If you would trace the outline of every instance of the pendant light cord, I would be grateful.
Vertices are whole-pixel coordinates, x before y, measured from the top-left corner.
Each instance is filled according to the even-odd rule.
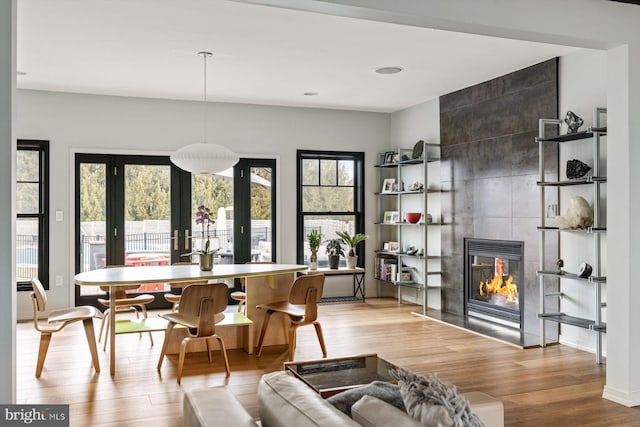
[[[198,52],[199,55],[203,57],[203,98],[204,102],[203,107],[204,143],[207,143],[207,58],[213,55],[211,52],[206,52]]]

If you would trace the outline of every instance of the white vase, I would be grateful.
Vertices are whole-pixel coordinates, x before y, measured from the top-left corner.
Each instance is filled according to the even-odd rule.
[[[309,270],[317,270],[318,266],[318,265],[317,261],[313,262],[310,262]]]
[[[352,256],[354,257],[348,256],[346,257],[347,267],[347,268],[352,269],[356,268],[357,260],[357,256]]]

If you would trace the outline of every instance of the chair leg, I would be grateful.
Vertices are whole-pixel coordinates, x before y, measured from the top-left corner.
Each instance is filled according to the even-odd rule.
[[[146,319],[148,318],[147,314],[146,305],[141,305],[141,306],[143,313],[143,318]],[[149,332],[148,332],[151,344],[152,347],[154,344],[152,333],[150,330]]]
[[[257,347],[257,351],[256,352],[258,357],[260,357],[262,349],[264,337],[265,337],[266,331],[271,317],[274,312],[268,309],[265,315]]]
[[[103,318],[103,320],[106,319],[105,328],[105,332],[103,346],[103,352],[106,352],[106,348],[109,341],[108,336],[109,338],[110,323],[109,316],[111,316],[111,314],[110,310],[105,311],[106,315]]]
[[[214,337],[219,341],[221,349],[222,354],[224,359],[226,372],[227,376],[230,376],[230,369],[226,347],[222,338],[216,335],[212,336]]]
[[[102,338],[103,331],[105,326],[106,321],[109,311],[108,307],[103,314],[101,325],[98,338],[98,342],[100,342]]]
[[[246,312],[246,308],[242,308],[246,306],[246,299],[242,299],[244,300],[240,300],[238,304],[238,309],[236,310],[240,313],[244,313]]]
[[[159,361],[157,366],[157,370],[160,371],[167,348],[172,331],[176,323],[170,322],[169,323],[166,330],[165,331],[165,335],[163,345],[160,356]]]
[[[85,319],[83,321],[85,332],[89,346],[94,367],[96,372],[100,372],[100,367],[99,362],[96,345],[96,341],[95,334],[93,326],[93,318]]]
[[[320,322],[314,321],[313,324],[315,328],[316,334],[318,338],[324,358],[326,358],[327,357],[327,353],[325,344],[322,330]]]
[[[297,330],[298,326],[294,324],[293,323],[290,327],[289,332],[289,346],[288,361],[293,361],[294,359],[296,346],[297,344],[296,339],[297,341]]]
[[[212,350],[210,340],[212,338],[208,338],[205,341],[207,350],[208,358],[210,365],[213,361],[212,356]]]
[[[51,333],[41,333],[39,350],[38,355],[36,370],[35,376],[38,378],[42,375],[41,374],[48,349],[51,338]]]
[[[180,347],[179,356],[178,366],[177,377],[177,383],[179,384],[181,383],[181,379],[184,362],[187,344],[189,343],[191,337],[187,337],[182,340]]]

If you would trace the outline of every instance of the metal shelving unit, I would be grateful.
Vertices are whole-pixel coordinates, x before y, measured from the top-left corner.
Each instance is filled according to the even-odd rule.
[[[391,162],[385,162],[389,153],[380,153],[376,166],[379,186],[382,186],[384,179],[393,178],[398,185],[396,189],[389,191],[379,191],[374,193],[378,200],[378,212],[380,221],[375,223],[378,228],[378,249],[376,253],[376,267],[374,275],[378,282],[378,292],[382,283],[386,283],[396,286],[398,303],[402,303],[402,292],[404,288],[417,289],[421,294],[422,313],[426,314],[429,289],[440,289],[441,266],[440,243],[437,241],[437,251],[429,251],[434,242],[430,232],[433,228],[443,226],[441,222],[427,222],[427,213],[436,214],[439,219],[441,215],[438,201],[438,212],[432,212],[433,201],[428,200],[441,192],[439,178],[437,180],[437,186],[428,186],[434,175],[432,171],[434,165],[440,161],[440,144],[423,143],[422,154],[418,159],[411,158],[413,150],[400,148],[394,151],[398,160]],[[415,224],[404,221],[403,215],[409,205],[411,211],[419,211],[423,214],[420,222]],[[398,211],[398,221],[383,222],[384,211]],[[382,250],[383,242],[392,240],[398,243],[398,251]],[[408,254],[406,245],[418,241],[416,248],[424,250],[422,254]],[[381,273],[381,268],[395,264],[394,277]],[[418,190],[412,190],[408,187],[415,181],[420,181],[425,186]],[[402,272],[410,273],[411,280],[404,280],[397,275]],[[386,240],[381,235],[387,236]]]
[[[549,137],[545,135],[547,126],[554,126],[558,133],[563,122],[556,119],[539,119],[539,135],[536,139],[539,145],[539,180],[537,184],[540,190],[539,262],[538,274],[540,291],[540,311],[538,315],[540,322],[540,344],[543,348],[547,344],[545,324],[549,321],[587,329],[596,332],[596,363],[602,363],[602,334],[606,333],[606,324],[603,320],[603,312],[606,308],[606,303],[602,298],[603,287],[606,283],[606,276],[602,276],[602,247],[601,238],[606,232],[606,227],[601,218],[601,210],[604,205],[601,195],[601,186],[606,184],[607,180],[605,176],[601,176],[601,165],[600,138],[606,135],[607,129],[602,123],[606,115],[606,108],[595,108],[593,112],[593,127],[583,132]],[[545,189],[552,187],[558,188],[592,185],[594,219],[593,226],[585,230],[567,230],[545,225]],[[546,232],[564,232],[585,233],[592,236],[594,261],[592,275],[585,278],[559,270],[550,270],[545,267],[545,236]],[[544,149],[547,144],[580,143],[592,143],[593,153],[593,161],[592,176],[573,180],[545,181]],[[547,298],[561,298],[565,295],[562,284],[564,280],[578,281],[594,287],[593,317],[588,318],[568,315],[562,312],[547,312]],[[558,290],[547,292],[549,278],[560,282]]]

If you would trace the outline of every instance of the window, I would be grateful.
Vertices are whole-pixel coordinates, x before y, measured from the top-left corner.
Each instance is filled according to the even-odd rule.
[[[328,259],[325,242],[329,239],[338,238],[335,231],[347,231],[352,234],[364,231],[364,200],[363,175],[364,153],[358,152],[330,152],[297,150],[297,170],[298,182],[297,205],[298,216],[297,231],[297,263],[309,264],[310,253],[307,236],[314,228],[322,234],[322,243],[318,252],[318,267],[328,267]],[[364,265],[363,256],[358,258],[358,266]],[[345,257],[341,257],[341,266],[346,264]]]
[[[48,179],[49,173],[49,141],[18,140],[17,144],[16,189],[16,210],[17,214],[16,229],[16,274],[18,290],[31,290],[31,278],[36,277],[43,283],[45,289],[49,289],[49,220],[48,215],[49,205],[48,201],[49,195]]]

